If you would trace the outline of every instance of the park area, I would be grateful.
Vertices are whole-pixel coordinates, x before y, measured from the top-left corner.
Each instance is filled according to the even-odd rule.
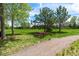
[[[66,7],[62,4],[58,4],[58,7],[54,8],[56,9],[52,9],[49,7],[43,7],[42,8],[43,4],[27,3],[29,4],[25,3],[10,3],[12,4],[6,3],[0,3],[0,56],[79,56],[79,17],[74,15],[70,14],[67,8],[67,5]],[[38,8],[35,6],[40,5],[40,7]],[[56,4],[52,4],[52,6],[54,5]]]
[[[53,39],[51,40],[55,40],[52,38],[59,38],[73,35],[78,35],[79,33],[79,29],[62,29],[62,33],[57,32],[57,28],[55,31],[54,29],[54,33],[51,33],[47,35],[42,36],[44,37],[35,36],[35,33],[38,32],[42,32],[45,30],[41,29],[42,30],[36,29],[14,29],[15,33],[15,35],[13,36],[11,36],[11,31],[12,30],[8,29],[6,31],[7,34],[6,34],[8,38],[7,40],[0,40],[0,55],[9,55],[17,52],[18,51],[22,50],[24,47],[28,48],[28,47],[42,42],[47,41]],[[78,44],[79,44],[79,43],[75,43]],[[73,47],[74,49],[74,46]]]

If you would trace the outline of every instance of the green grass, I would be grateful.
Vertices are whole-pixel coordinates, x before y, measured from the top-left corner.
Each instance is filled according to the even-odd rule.
[[[41,41],[37,39],[32,36],[28,35],[27,36],[25,35],[18,35],[14,37],[14,40],[9,39],[7,40],[6,40],[2,41],[4,40],[0,41],[0,55],[9,55],[16,52],[17,51],[23,48],[23,47],[27,47],[35,44],[35,43],[39,43]]]
[[[57,54],[55,55],[60,56],[79,56],[79,40],[78,40],[74,42],[73,42],[70,47],[69,47],[65,49],[61,52],[60,52]]]
[[[58,29],[54,29],[52,33],[50,33],[49,35],[45,35],[43,38],[43,39],[49,39],[49,38],[58,38],[58,37],[64,37],[64,36],[75,35],[79,34],[79,29],[62,29],[62,33],[58,33]],[[45,31],[43,29],[16,29],[14,30],[16,35],[17,34],[17,35],[31,35],[34,36],[34,34],[33,34],[34,32],[42,32]],[[11,30],[10,29],[6,30],[7,34],[11,34]],[[36,38],[36,35],[35,38]],[[53,32],[55,32],[53,33]]]
[[[40,37],[34,36],[34,33],[37,32],[42,32],[45,30],[41,29],[14,29],[15,33],[14,37],[11,37],[11,30],[9,29],[7,29],[6,32],[8,39],[6,40],[1,40],[0,43],[0,55],[9,55],[15,53],[17,52],[15,51],[18,51],[25,47],[27,47],[38,43],[42,41],[49,40],[49,38],[57,38],[71,35],[75,35],[79,34],[79,29],[62,29],[62,33],[58,33],[58,31],[57,33],[58,29],[52,30],[55,31],[51,33],[42,37]]]

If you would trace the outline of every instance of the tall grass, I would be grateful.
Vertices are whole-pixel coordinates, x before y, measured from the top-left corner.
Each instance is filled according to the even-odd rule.
[[[63,50],[63,51],[56,54],[58,56],[79,56],[79,40],[78,40],[74,42],[73,42],[70,47],[67,48]]]

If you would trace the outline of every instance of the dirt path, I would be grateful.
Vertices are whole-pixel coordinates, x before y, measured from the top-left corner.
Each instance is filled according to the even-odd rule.
[[[65,48],[69,46],[72,42],[78,40],[79,39],[79,35],[75,35],[73,36],[69,36],[61,38],[53,38],[56,40],[52,40],[54,39],[48,41],[42,42],[33,46],[29,47],[30,48],[25,48],[21,51],[20,51],[17,53],[11,56],[52,56],[59,52],[63,50],[63,48]]]

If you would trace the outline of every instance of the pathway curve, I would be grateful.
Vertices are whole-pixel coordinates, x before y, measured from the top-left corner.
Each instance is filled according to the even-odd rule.
[[[12,55],[13,56],[52,56],[61,51],[65,48],[67,47],[73,42],[79,39],[79,35],[72,35],[74,36],[69,36],[61,38],[54,38],[51,40],[42,42],[35,45],[27,48],[26,46],[23,50],[22,50],[18,52],[17,53]]]

